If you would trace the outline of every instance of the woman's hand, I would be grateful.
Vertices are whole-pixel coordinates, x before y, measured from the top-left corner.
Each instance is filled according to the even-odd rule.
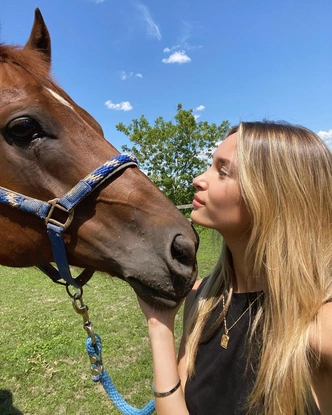
[[[138,297],[139,304],[147,320],[153,363],[153,369],[154,375],[153,384],[156,391],[163,393],[170,391],[179,383],[179,375],[177,359],[175,347],[174,334],[174,321],[181,304],[176,309],[168,310],[161,310],[151,306]],[[188,415],[188,411],[184,399],[182,388],[180,386],[175,392],[165,397],[156,397],[155,401],[156,411],[159,415]]]
[[[181,306],[181,302],[175,309],[168,310],[170,309],[161,310],[149,305],[143,300],[137,296],[138,302],[147,320],[149,328],[153,328],[162,325],[167,327],[173,331],[175,317]]]

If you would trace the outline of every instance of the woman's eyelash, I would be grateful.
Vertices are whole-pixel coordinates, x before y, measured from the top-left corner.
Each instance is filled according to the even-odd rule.
[[[219,175],[224,176],[228,176],[229,175],[227,171],[228,170],[223,169],[225,168],[220,168],[219,171]]]

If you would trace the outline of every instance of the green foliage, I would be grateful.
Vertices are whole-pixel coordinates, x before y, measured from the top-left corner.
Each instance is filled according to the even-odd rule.
[[[229,121],[224,121],[219,125],[205,121],[198,122],[193,114],[193,110],[184,110],[181,104],[178,104],[177,111],[173,121],[165,121],[162,117],[158,117],[152,127],[143,115],[138,119],[133,119],[131,124],[127,127],[122,123],[117,124],[116,128],[127,136],[134,144],[131,148],[127,146],[122,146],[122,150],[133,154],[140,161],[140,167],[161,190],[177,205],[190,203],[193,198],[194,190],[192,184],[192,179],[206,169],[210,162],[212,152],[218,142],[224,138],[229,126]]]

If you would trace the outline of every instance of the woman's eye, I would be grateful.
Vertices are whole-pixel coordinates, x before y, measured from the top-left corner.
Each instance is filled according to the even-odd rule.
[[[222,177],[228,177],[229,174],[228,173],[224,168],[220,168],[222,169],[219,169],[219,175]]]
[[[6,129],[7,134],[10,138],[24,142],[28,142],[33,140],[42,136],[42,130],[38,123],[34,120],[28,117],[22,117],[13,120],[9,123]]]

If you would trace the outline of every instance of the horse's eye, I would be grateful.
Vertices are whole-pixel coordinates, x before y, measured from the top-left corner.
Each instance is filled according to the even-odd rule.
[[[6,130],[9,136],[13,139],[19,140],[21,141],[28,142],[41,136],[41,128],[38,123],[30,118],[26,117],[22,117],[13,120],[9,123]]]

